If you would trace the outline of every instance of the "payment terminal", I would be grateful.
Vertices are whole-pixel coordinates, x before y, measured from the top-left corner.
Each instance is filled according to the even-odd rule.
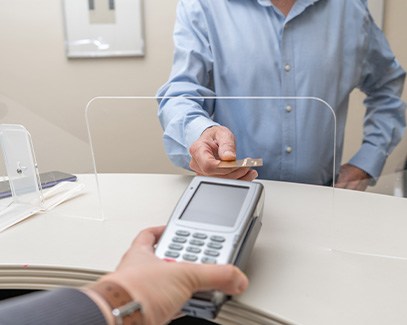
[[[233,264],[244,269],[262,224],[261,221],[263,209],[264,195],[262,183],[208,177],[196,176],[191,182],[179,200],[169,220],[166,228],[155,250],[155,254],[162,259],[173,261],[197,263],[226,264]],[[215,318],[221,306],[229,297],[219,291],[196,293],[183,308],[183,312],[191,316],[210,319]]]

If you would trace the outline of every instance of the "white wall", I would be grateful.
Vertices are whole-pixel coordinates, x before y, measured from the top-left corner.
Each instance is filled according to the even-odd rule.
[[[32,133],[40,170],[59,169],[75,172],[88,171],[90,167],[89,149],[84,114],[86,104],[93,97],[102,95],[121,96],[154,96],[157,89],[168,77],[172,59],[172,32],[175,15],[176,0],[144,0],[146,55],[140,58],[69,59],[65,58],[62,1],[52,0],[0,0],[0,123],[21,123]],[[171,170],[170,164],[162,153],[159,160],[164,170]],[[155,124],[155,121],[146,120],[145,124]],[[149,146],[148,137],[145,137],[145,146]]]
[[[177,0],[144,0],[146,56],[139,58],[80,59],[69,60],[65,57],[62,8],[60,0],[0,0],[0,123],[19,123],[25,125],[32,134],[39,164],[41,170],[60,169],[72,172],[91,171],[88,140],[85,124],[84,111],[87,101],[96,96],[153,96],[158,88],[168,77],[172,59],[172,32]],[[403,66],[407,69],[407,41],[406,37],[407,25],[407,2],[403,0],[386,0],[385,5],[384,28],[393,49]],[[362,96],[356,92],[352,100],[346,139],[345,158],[350,157],[361,143],[361,126],[363,115]],[[127,160],[132,166],[143,161],[143,149],[149,146],[157,147],[154,158],[147,163],[159,171],[180,171],[171,167],[162,150],[161,143],[156,140],[149,142],[149,137],[145,136],[132,146],[137,155]],[[386,165],[386,172],[393,172],[407,152],[407,143],[405,139]],[[155,116],[150,114],[143,119],[143,123],[160,132]],[[106,163],[119,157],[110,154],[109,149],[100,160],[106,159]],[[406,90],[403,99],[407,98]]]

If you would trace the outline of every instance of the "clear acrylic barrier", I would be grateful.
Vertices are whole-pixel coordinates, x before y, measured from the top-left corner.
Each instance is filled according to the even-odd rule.
[[[293,156],[290,160],[291,176],[282,163],[279,167],[279,173],[270,173],[270,179],[322,185],[332,185],[338,164],[334,160],[339,160],[341,152],[334,149],[336,145],[335,114],[330,106],[320,99],[304,97],[232,97],[198,98],[182,97],[183,100],[216,102],[215,119],[228,118],[227,115],[235,114],[235,120],[245,120],[247,115],[259,113],[245,128],[239,131],[243,136],[237,140],[237,159],[259,152],[263,153],[263,147],[269,153],[270,142],[275,148],[277,139],[264,140],[261,136],[272,128],[275,134],[282,134],[282,123],[287,123],[291,134],[283,134],[283,142],[278,148],[278,156]],[[112,172],[125,173],[131,172],[142,173],[159,173],[192,174],[184,169],[176,167],[169,161],[163,146],[163,133],[157,117],[157,97],[98,97],[90,101],[86,110],[86,117],[92,149],[95,168],[98,172],[108,173]],[[293,108],[296,108],[295,119],[285,119]],[[324,139],[324,143],[313,144],[316,137]],[[311,122],[316,117],[319,121],[317,130]],[[273,159],[271,155],[262,159],[268,164]],[[264,116],[263,112],[268,112],[269,121],[263,121]],[[252,147],[251,150],[240,150],[242,147]],[[298,161],[297,156],[305,157],[304,161]],[[262,169],[267,171],[267,165]],[[303,124],[300,129],[298,123]]]
[[[407,261],[407,243],[406,239],[407,223],[407,172],[402,170],[394,173],[381,175],[375,186],[367,188],[367,192],[361,192],[349,190],[335,189],[333,228],[333,251],[340,254],[350,254],[373,258]]]
[[[372,187],[368,187],[367,192],[374,193],[386,195],[398,197],[407,198],[407,166],[406,161],[402,167],[396,168],[395,172],[389,173],[383,173],[379,178],[376,184]],[[407,156],[407,149],[406,151],[406,158]]]
[[[314,220],[310,220],[310,225],[324,229],[320,238],[313,237],[314,242],[325,248],[331,248],[329,240],[330,219],[333,205],[333,185],[341,152],[336,149],[336,119],[332,109],[322,100],[314,98],[278,97],[232,97],[198,98],[182,97],[181,101],[203,101],[215,107],[213,114],[216,120],[230,118],[235,121],[248,121],[237,138],[237,159],[248,157],[263,159],[264,167],[255,168],[260,172],[260,182],[263,175],[270,175],[272,180],[323,185],[323,191],[315,191],[314,195],[309,193],[314,203],[303,208],[313,210],[309,214],[314,216]],[[195,175],[191,171],[173,166],[166,155],[163,145],[163,133],[157,115],[158,99],[154,97],[98,97],[89,102],[86,111],[86,116],[96,173],[154,173]],[[112,190],[107,183],[103,183],[103,177],[99,177],[99,188],[103,206]],[[115,194],[127,201],[136,198],[130,193],[127,186],[114,189]],[[281,143],[282,123],[285,123],[291,133],[282,135],[283,143]],[[320,122],[316,129],[311,121],[316,119]],[[274,163],[274,160],[286,161],[286,164]],[[323,140],[323,144],[315,142],[315,138]],[[270,170],[271,166],[276,166],[276,172]],[[171,100],[180,101],[176,98],[163,98]],[[233,130],[233,126],[224,124]],[[270,138],[264,140],[268,133]],[[324,209],[320,208],[323,203]]]
[[[99,173],[160,173],[183,174],[188,173],[184,170],[175,166],[169,160],[165,153],[162,141],[162,130],[157,117],[157,102],[155,98],[135,97],[97,97],[89,102],[86,109],[86,119],[95,170]]]
[[[407,243],[405,234],[407,230],[407,140],[406,135],[388,157],[382,173],[375,183],[368,186],[365,193],[335,189],[335,200],[333,232],[333,247],[336,252],[342,254],[356,254],[366,258],[392,259],[403,261],[407,260]],[[345,146],[353,148],[349,153],[349,159],[359,147],[355,146],[353,137],[349,137]],[[350,130],[350,134],[355,134],[355,130]]]
[[[333,248],[334,252],[347,255],[351,254],[370,259],[378,258],[382,261],[388,260],[407,261],[407,242],[406,238],[407,224],[407,140],[405,136],[388,157],[382,173],[377,180],[369,185],[364,193],[356,191],[335,189],[335,200],[333,226]],[[353,143],[347,142],[345,146],[352,147]],[[350,137],[350,141],[355,141]]]
[[[229,119],[247,122],[245,129],[240,129],[237,139],[237,159],[246,157],[263,158],[265,166],[258,168],[261,178],[290,182],[320,185],[325,187],[325,195],[321,196],[321,192],[317,191],[308,209],[312,209],[315,216],[315,223],[324,231],[318,243],[336,253],[357,254],[402,258],[407,257],[407,247],[404,243],[404,219],[391,214],[392,209],[403,209],[405,201],[394,198],[373,197],[369,194],[348,190],[334,189],[335,180],[341,164],[343,134],[337,134],[335,113],[323,100],[315,98],[275,97],[235,97],[193,98],[162,98],[174,101],[174,106],[180,107],[180,101],[203,102],[214,109],[211,113],[215,119],[222,121]],[[174,167],[169,161],[163,149],[162,138],[162,131],[157,118],[157,97],[100,97],[94,99],[88,104],[86,114],[89,133],[93,150],[93,157],[97,172],[110,173],[157,173],[194,174],[189,171]],[[102,185],[99,189],[107,194],[110,190]],[[273,165],[273,160],[284,161],[279,165]],[[222,124],[231,128],[234,134],[233,125]],[[332,187],[327,195],[327,186]],[[276,151],[276,141],[280,142]],[[121,188],[115,190],[120,195]],[[129,195],[123,192],[122,197]],[[269,140],[264,140],[267,135]]]

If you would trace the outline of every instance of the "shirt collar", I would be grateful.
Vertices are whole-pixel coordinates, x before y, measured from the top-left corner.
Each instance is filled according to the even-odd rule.
[[[293,7],[292,11],[290,13],[288,18],[292,19],[292,18],[297,16],[301,14],[306,9],[311,6],[318,2],[323,1],[321,0],[296,0],[296,2]]]
[[[297,5],[297,3],[303,7],[308,7],[310,5],[315,4],[313,3],[317,2],[321,0],[296,0],[296,4],[294,5]],[[257,0],[257,1],[260,5],[267,6],[271,6],[271,0]],[[234,1],[232,0],[227,0],[230,1]]]
[[[316,3],[317,2],[322,1],[324,0],[296,0],[296,1],[292,9],[287,17],[287,22],[299,15],[303,12],[309,7]],[[272,6],[271,0],[252,0],[252,1],[256,1],[262,6],[267,7]],[[246,1],[250,1],[251,0],[244,0]],[[229,0],[227,1],[231,1],[233,0]]]

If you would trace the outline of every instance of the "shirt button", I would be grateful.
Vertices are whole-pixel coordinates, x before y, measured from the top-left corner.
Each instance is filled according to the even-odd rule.
[[[292,151],[292,147],[291,146],[287,146],[286,148],[286,152],[289,153],[293,152]]]
[[[291,112],[292,111],[292,107],[289,105],[287,105],[285,109],[287,112]]]
[[[291,65],[290,64],[286,64],[284,67],[284,69],[287,73],[288,72],[291,70]]]

